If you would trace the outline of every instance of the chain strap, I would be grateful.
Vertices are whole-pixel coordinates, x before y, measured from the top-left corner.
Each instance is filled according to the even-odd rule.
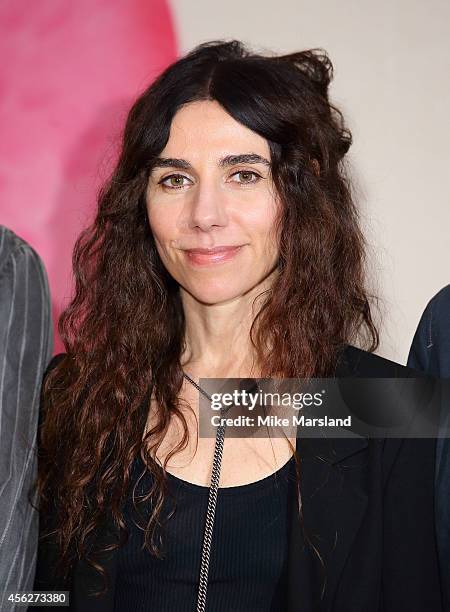
[[[206,600],[211,547],[218,491],[226,425],[220,425],[217,429],[210,486],[209,491],[208,504],[205,525],[203,540],[198,592],[197,601],[196,612],[205,612],[206,608]],[[184,377],[201,393],[212,403],[212,397],[205,391],[184,372]],[[221,408],[221,413],[225,412],[228,408]]]

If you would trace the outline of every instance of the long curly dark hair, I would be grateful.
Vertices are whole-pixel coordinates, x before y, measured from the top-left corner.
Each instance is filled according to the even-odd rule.
[[[84,557],[105,577],[104,567],[90,555],[89,542],[106,516],[111,517],[122,539],[126,530],[122,509],[129,486],[131,466],[138,453],[143,451],[155,481],[149,494],[153,502],[145,536],[146,545],[156,555],[160,554],[155,532],[166,489],[165,464],[185,443],[189,435],[178,396],[184,379],[180,359],[184,349],[185,322],[178,285],[161,263],[148,222],[145,195],[152,162],[165,147],[174,115],[181,106],[197,100],[216,100],[234,119],[266,139],[270,148],[272,178],[282,204],[279,216],[279,272],[252,325],[251,336],[264,377],[332,377],[338,352],[345,344],[356,343],[373,352],[380,342],[372,314],[374,298],[365,287],[365,243],[343,159],[353,141],[339,110],[329,102],[328,89],[333,76],[333,65],[324,50],[312,49],[280,56],[259,55],[250,51],[238,40],[203,43],[167,68],[137,99],[127,117],[120,156],[112,175],[99,193],[96,220],[78,236],[73,253],[74,297],[59,319],[59,330],[67,354],[47,375],[42,386],[42,424],[40,428],[38,489],[41,519],[51,515],[55,518],[47,534],[57,537],[62,571],[67,578],[76,558]],[[152,456],[160,444],[174,414],[184,425],[184,438],[166,459],[163,469]],[[143,436],[150,406],[149,387],[160,409],[158,424]]]

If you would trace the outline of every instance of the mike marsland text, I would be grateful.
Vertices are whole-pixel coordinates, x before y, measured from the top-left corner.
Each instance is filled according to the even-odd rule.
[[[326,415],[323,417],[313,418],[295,414],[288,418],[284,418],[273,415],[267,416],[260,415],[255,417],[240,415],[233,418],[216,415],[211,418],[211,424],[215,427],[223,426],[232,427],[260,427],[264,426],[273,427],[288,427],[293,426],[314,427],[351,427],[352,423],[352,417],[350,416],[343,418],[333,418]]]

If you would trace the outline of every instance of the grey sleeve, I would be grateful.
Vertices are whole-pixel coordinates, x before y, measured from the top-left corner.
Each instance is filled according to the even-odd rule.
[[[17,609],[6,597],[11,592],[32,590],[35,570],[38,532],[38,514],[29,501],[36,502],[33,489],[37,473],[36,439],[41,385],[43,375],[53,351],[53,336],[50,295],[47,275],[42,260],[28,244],[4,226],[0,226],[0,611],[7,612]]]

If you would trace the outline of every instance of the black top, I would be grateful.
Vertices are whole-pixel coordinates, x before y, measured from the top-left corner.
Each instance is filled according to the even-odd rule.
[[[206,609],[215,612],[265,612],[286,610],[288,542],[288,522],[289,495],[295,495],[295,461],[293,456],[279,470],[262,479],[245,485],[219,488],[218,492],[210,562]],[[118,568],[114,607],[117,612],[125,610],[129,612],[150,610],[195,612],[196,605],[203,536],[208,500],[209,488],[184,481],[168,472],[168,486],[173,498],[166,494],[161,516],[164,520],[175,506],[175,511],[159,532],[163,539],[164,558],[160,560],[143,547],[143,532],[135,523],[144,524],[137,517],[130,494],[124,510],[124,515],[129,533],[128,542],[118,551]],[[147,470],[136,486],[135,499],[149,491],[153,477]],[[131,487],[144,471],[144,463],[139,456],[133,466]],[[136,501],[140,514],[147,518],[151,502],[141,505]]]

